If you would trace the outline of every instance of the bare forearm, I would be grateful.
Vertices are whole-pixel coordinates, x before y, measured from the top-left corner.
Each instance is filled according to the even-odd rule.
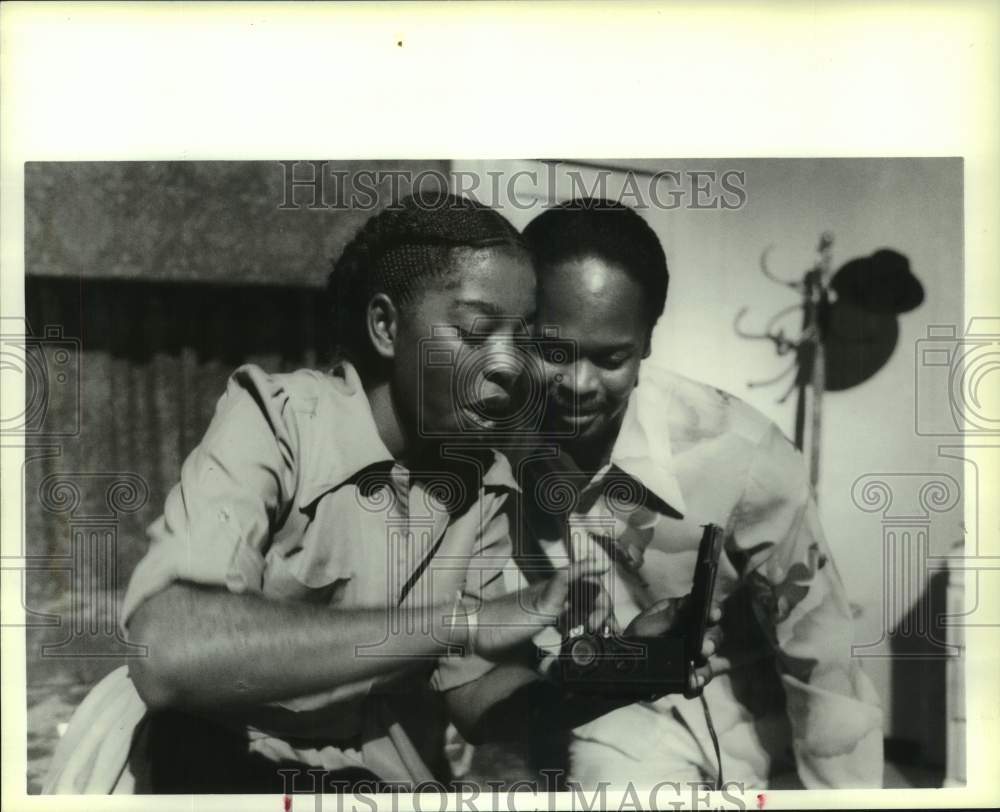
[[[533,584],[522,591],[481,603],[468,599],[461,608],[450,605],[396,608],[344,609],[268,600],[256,595],[235,595],[224,590],[177,582],[148,600],[134,613],[128,628],[133,639],[148,646],[150,656],[133,661],[130,672],[141,697],[152,707],[198,707],[223,708],[293,698],[404,670],[446,654],[450,644],[469,645],[469,633],[473,633],[475,651],[488,659],[501,659],[511,647],[530,639],[539,629],[554,622],[564,610],[570,584],[577,579],[602,573],[600,561],[582,560],[556,572],[548,581]],[[471,617],[477,618],[478,634],[472,632]]]
[[[400,613],[398,628],[419,630],[412,634],[389,634],[391,609],[337,610],[322,606],[271,601],[252,595],[236,595],[217,589],[177,583],[157,595],[138,609],[130,625],[131,637],[148,646],[149,656],[133,662],[131,675],[142,697],[152,706],[225,707],[286,699],[402,670],[444,654],[449,636],[461,631],[448,628],[448,607],[415,609]]]

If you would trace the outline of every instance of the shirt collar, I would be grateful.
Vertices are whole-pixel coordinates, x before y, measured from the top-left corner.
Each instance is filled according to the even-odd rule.
[[[302,504],[311,504],[324,493],[336,489],[365,469],[376,466],[391,466],[395,461],[379,435],[369,402],[356,369],[350,362],[342,361],[328,374],[323,376],[324,386],[317,400],[314,413],[315,427],[309,439],[315,444],[306,458],[311,461],[310,470],[305,471],[301,493]]]
[[[493,456],[493,463],[483,476],[483,483],[484,487],[504,488],[519,492],[521,489],[514,476],[511,464],[506,456],[496,450],[492,450]]]
[[[671,444],[667,416],[667,404],[649,387],[644,388],[641,384],[632,391],[621,427],[610,457],[610,463],[634,478],[680,516],[684,514],[686,508],[679,482],[674,472]]]

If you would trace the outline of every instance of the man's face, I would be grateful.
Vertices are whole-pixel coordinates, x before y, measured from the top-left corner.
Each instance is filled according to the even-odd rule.
[[[540,274],[538,324],[543,327],[555,325],[560,338],[574,343],[576,356],[573,362],[561,365],[547,362],[548,392],[546,422],[550,429],[564,435],[573,431],[571,445],[613,443],[630,395],[637,383],[640,363],[647,351],[649,336],[642,288],[619,267],[594,257],[562,262]],[[606,448],[591,448],[592,452],[605,452]]]
[[[449,436],[464,440],[480,439],[502,424],[516,406],[525,385],[523,378],[526,371],[514,343],[531,328],[536,305],[535,273],[526,255],[515,250],[490,248],[455,252],[456,269],[404,307],[397,335],[393,385],[396,402],[409,432],[418,439]]]

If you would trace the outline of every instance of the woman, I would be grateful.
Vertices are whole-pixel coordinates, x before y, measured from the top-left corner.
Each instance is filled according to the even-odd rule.
[[[421,717],[419,701],[398,694],[422,685],[435,660],[473,650],[487,662],[529,638],[562,611],[571,580],[600,571],[601,565],[587,559],[518,594],[483,601],[510,553],[506,501],[515,488],[506,458],[489,449],[488,435],[516,405],[519,380],[507,349],[535,308],[535,280],[530,260],[517,232],[499,215],[469,200],[446,195],[433,200],[410,198],[370,219],[337,261],[330,280],[338,363],[330,374],[308,371],[273,376],[249,365],[235,371],[204,439],[188,458],[160,518],[149,528],[150,550],[133,573],[121,614],[130,639],[148,647],[148,655],[104,679],[79,708],[55,756],[45,792],[287,792],[321,773],[334,783],[366,778],[409,784],[433,777],[420,753],[438,745],[436,720]]]

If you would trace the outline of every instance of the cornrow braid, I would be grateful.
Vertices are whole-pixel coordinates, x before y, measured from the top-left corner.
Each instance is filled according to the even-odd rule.
[[[499,246],[527,252],[526,246],[517,230],[499,213],[473,200],[441,192],[409,196],[369,219],[344,249],[329,276],[327,288],[332,319],[332,335],[335,354],[363,364],[368,359],[371,349],[366,330],[366,310],[371,297],[378,293],[386,293],[398,307],[406,305],[433,280],[455,272],[454,253],[456,249],[476,249]]]

